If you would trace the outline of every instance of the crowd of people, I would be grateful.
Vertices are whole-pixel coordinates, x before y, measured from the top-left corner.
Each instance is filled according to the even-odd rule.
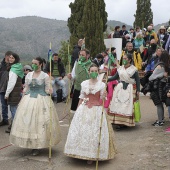
[[[168,41],[170,31],[170,27],[161,26],[157,32],[154,30],[153,25],[154,24],[150,24],[147,28],[141,28],[138,26],[134,29],[135,28],[130,28],[130,31],[126,30],[126,26],[124,24],[120,30],[120,26],[116,26],[113,33],[108,36],[110,38],[122,38],[122,49],[126,47],[127,42],[132,42],[135,49],[140,49],[138,48],[142,45],[144,46],[153,39],[155,40],[158,45],[167,50],[169,47],[169,39]]]
[[[113,129],[111,124],[116,127],[116,130],[121,130],[122,128],[135,126],[134,103],[139,100],[140,91],[145,94],[150,92],[150,97],[157,108],[158,119],[151,125],[156,126],[164,126],[164,102],[170,112],[170,56],[169,52],[170,44],[170,27],[167,29],[162,25],[157,35],[151,24],[145,29],[140,30],[140,27],[132,28],[128,32],[124,24],[121,31],[119,26],[115,26],[115,31],[112,38],[122,38],[122,54],[119,62],[115,47],[106,50],[98,53],[93,59],[90,55],[90,51],[85,48],[84,39],[78,40],[78,44],[73,49],[71,66],[73,71],[67,75],[63,64],[57,53],[54,53],[51,61],[46,61],[40,57],[34,58],[31,65],[22,66],[19,55],[10,51],[6,52],[0,66],[0,93],[2,109],[2,122],[0,122],[0,126],[8,125],[7,133],[10,133],[10,143],[19,147],[32,149],[32,154],[36,156],[41,148],[47,148],[50,141],[52,147],[61,141],[61,135],[58,116],[54,105],[57,100],[57,85],[62,89],[62,100],[65,101],[68,95],[72,96],[71,111],[74,115],[70,125],[64,150],[65,155],[76,158],[88,160],[89,165],[95,160],[106,160],[113,159],[116,153],[113,137]],[[66,84],[63,78],[66,77],[71,80],[72,84],[71,94],[66,93]],[[9,126],[8,116],[8,104],[12,115],[12,119]],[[139,71],[144,72],[144,78],[139,78]],[[170,127],[165,131],[170,132]],[[101,152],[98,154],[98,148]]]

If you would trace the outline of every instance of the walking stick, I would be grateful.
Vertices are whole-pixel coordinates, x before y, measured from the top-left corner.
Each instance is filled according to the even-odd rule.
[[[98,164],[100,153],[100,146],[101,136],[102,126],[103,120],[104,106],[104,100],[103,98],[102,109],[102,113],[100,123],[99,139],[98,145],[97,156],[96,166],[96,170],[98,170]],[[106,75],[105,90],[106,92],[107,85],[109,71],[110,65],[109,59],[110,61],[113,56],[110,52],[108,63],[108,67]],[[113,59],[112,60],[113,62]]]
[[[51,95],[51,91],[50,94],[50,134],[49,149],[49,163],[51,163],[52,151],[52,104]],[[52,89],[52,88],[51,79],[52,81],[51,76],[51,62],[52,58],[51,45],[51,41],[50,43],[50,58],[49,56],[50,64],[50,89]]]
[[[70,100],[70,93],[71,89],[70,86],[71,84],[69,79],[69,87],[68,96],[66,102],[66,106],[63,112],[63,116],[65,114],[67,107],[68,104]],[[69,53],[69,50],[70,46],[68,42],[68,65],[69,63],[68,67],[68,71],[70,74],[71,70],[70,66],[71,62],[71,57]],[[71,118],[70,111],[68,115],[69,115],[69,127],[70,125],[70,120]]]
[[[68,65],[69,68],[68,69],[70,74],[71,70],[70,66],[71,62],[71,57],[69,53],[69,42],[68,44],[68,57],[69,67]],[[72,80],[69,80],[69,88],[68,99],[67,100],[69,103],[70,99],[70,94],[71,88],[70,87],[71,83],[70,82]],[[70,125],[71,120],[70,122],[71,119],[71,115],[69,110],[69,127]]]

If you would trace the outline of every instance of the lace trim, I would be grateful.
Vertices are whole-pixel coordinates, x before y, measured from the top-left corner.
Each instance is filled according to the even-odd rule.
[[[110,111],[111,114],[115,114],[125,116],[126,117],[133,116],[133,113],[131,114],[126,115],[123,113],[112,111],[114,112]]]
[[[96,158],[90,158],[76,155],[68,154],[64,153],[66,156],[79,159],[87,160],[91,160],[96,161],[98,159]],[[113,159],[114,157],[114,156],[111,158],[108,157],[107,159],[103,159],[99,158],[98,160],[102,161],[107,160]]]
[[[33,74],[33,72],[28,73],[25,79],[25,81],[28,85],[33,81],[31,80],[35,80],[38,85],[40,85],[44,83],[46,78],[47,80],[49,78],[48,74],[45,73],[41,71],[40,75],[35,79],[34,77],[34,79],[32,78]]]
[[[108,115],[106,115],[106,120],[108,125],[109,137],[109,144],[108,155],[107,159],[103,159],[99,158],[98,160],[102,161],[107,160],[113,159],[115,156],[116,153],[117,155],[117,150],[114,144],[115,142],[114,136],[114,132],[109,121]],[[96,158],[91,158],[83,156],[76,155],[74,154],[70,154],[64,153],[66,156],[79,159],[87,160],[91,160],[95,161],[98,159]]]
[[[130,67],[126,69],[126,70],[130,77],[132,77],[137,70],[135,66],[131,65]]]
[[[89,80],[87,80],[81,83],[81,85],[82,92],[83,92],[87,95],[91,93],[92,94],[94,94],[101,90],[105,87],[105,84],[104,83],[99,81],[94,85],[90,85]]]

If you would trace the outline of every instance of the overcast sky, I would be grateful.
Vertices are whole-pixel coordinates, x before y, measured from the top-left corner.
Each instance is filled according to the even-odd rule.
[[[22,16],[37,16],[54,19],[65,20],[70,16],[70,10],[69,6],[70,2],[74,2],[74,0],[0,0],[0,17],[11,18]],[[123,22],[130,25],[133,25],[134,19],[134,15],[136,11],[136,0],[105,0],[106,6],[106,10],[108,14],[108,20],[115,20]],[[170,5],[169,0],[151,0],[152,5],[152,9],[154,16],[154,25],[160,24],[169,21],[170,17]]]

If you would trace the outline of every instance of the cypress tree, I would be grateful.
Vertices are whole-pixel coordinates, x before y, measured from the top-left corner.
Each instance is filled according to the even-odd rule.
[[[71,12],[71,16],[68,20],[68,25],[71,34],[70,39],[71,44],[76,43],[79,38],[85,38],[85,44],[86,48],[90,50],[91,54],[92,58],[93,57],[98,53],[105,49],[104,40],[104,33],[107,27],[107,13],[105,10],[105,4],[104,0],[75,0],[75,2],[70,4]]]
[[[69,42],[65,41],[61,41],[60,44],[61,42],[61,47],[59,51],[59,56],[62,60],[63,64],[64,62],[65,69],[68,64],[68,62],[70,58],[69,59],[70,55],[69,57],[70,54],[68,54],[68,48]],[[69,52],[70,50],[70,45],[69,47]]]
[[[69,28],[70,34],[71,32],[70,40],[70,44],[73,45],[77,44],[78,39],[83,38],[84,35],[79,35],[78,30],[78,28],[83,16],[83,14],[85,2],[84,0],[75,0],[75,2],[73,3],[71,2],[69,6],[71,10],[71,15],[68,19],[68,23],[67,25]]]
[[[153,13],[151,7],[151,0],[137,0],[137,8],[135,16],[134,14],[135,19],[134,23],[134,27],[139,26],[142,28],[149,26],[152,22],[153,24]]]

